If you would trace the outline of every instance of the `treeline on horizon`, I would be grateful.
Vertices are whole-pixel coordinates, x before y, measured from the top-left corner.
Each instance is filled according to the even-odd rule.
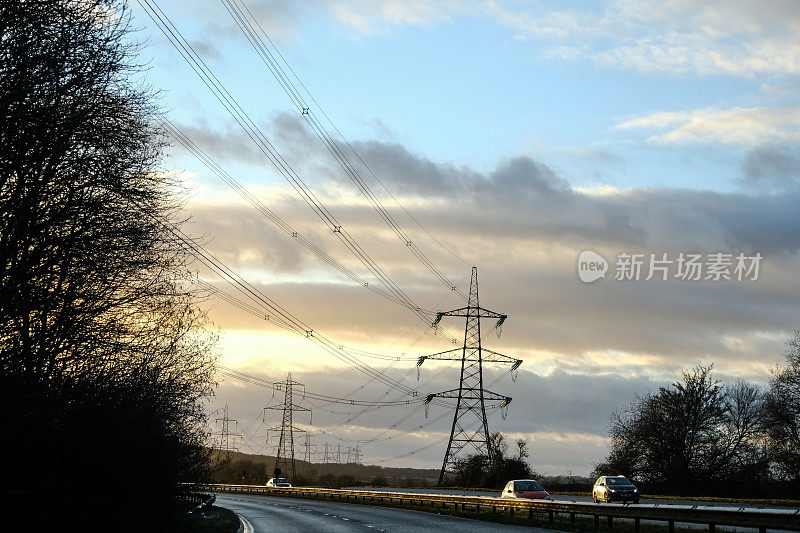
[[[313,486],[333,488],[361,486],[411,488],[437,487],[440,470],[429,469],[396,468],[350,463],[312,463],[296,460],[296,477],[285,471],[280,475],[287,477],[294,486]],[[494,460],[491,465],[486,456],[478,454],[466,456],[456,461],[454,471],[447,478],[446,486],[498,489],[505,485],[509,479],[529,478],[534,474],[527,460],[528,454],[527,443],[521,439],[515,442],[516,451],[510,454],[506,437],[499,432],[489,436]],[[248,484],[260,485],[265,484],[272,474],[276,458],[268,456],[258,456],[215,450],[213,454],[213,472],[210,477],[214,483]]]
[[[213,339],[203,332],[204,317],[194,308],[197,296],[186,282],[191,259],[170,228],[180,222],[177,185],[158,169],[165,138],[153,120],[159,113],[153,93],[141,85],[142,69],[136,62],[137,45],[131,41],[130,12],[123,0],[32,0],[0,3],[0,419],[4,425],[0,437],[0,492],[6,526],[27,519],[34,528],[66,530],[179,531],[181,482],[208,480],[203,401],[212,391],[214,367]]]
[[[296,463],[297,476],[292,476],[290,472],[284,471],[281,475],[288,478],[290,482],[297,486],[315,486],[333,488],[352,486],[385,486],[408,487],[426,487],[435,485],[439,474],[439,470],[395,467],[385,467],[377,465],[366,465],[358,463],[309,463],[297,458]],[[210,481],[217,483],[263,485],[272,477],[275,464],[275,456],[270,456],[246,454],[233,451],[213,450],[212,455],[213,470]]]
[[[762,388],[746,381],[724,384],[713,377],[712,365],[701,364],[682,373],[682,379],[653,393],[637,396],[630,405],[612,414],[609,424],[611,450],[606,459],[596,466],[592,476],[623,474],[634,480],[644,493],[691,496],[796,498],[800,491],[800,330],[789,340],[784,363],[773,370],[768,385]]]

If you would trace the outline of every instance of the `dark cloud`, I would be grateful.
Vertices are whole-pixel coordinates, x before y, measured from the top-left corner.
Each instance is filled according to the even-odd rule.
[[[800,147],[791,145],[776,145],[772,146],[763,146],[750,150],[745,157],[742,166],[745,184],[782,189],[796,187],[800,182]]]
[[[213,42],[207,39],[194,39],[189,42],[190,46],[205,60],[211,60],[218,61],[222,59],[222,55]]]
[[[298,30],[301,26],[305,16],[316,9],[317,1],[299,2],[287,2],[280,0],[258,0],[245,2],[247,9],[276,44],[287,46],[298,38]],[[204,25],[203,38],[223,41],[231,39],[239,39],[246,42],[244,35],[234,20],[221,3],[216,1],[191,2],[189,13],[196,12],[202,14],[202,21],[214,20],[214,23]]]
[[[215,159],[253,164],[261,164],[265,163],[265,157],[248,136],[239,129],[234,129],[230,126],[224,129],[213,126],[201,118],[196,124],[191,125],[176,123],[176,127],[193,142]]]
[[[372,171],[397,195],[447,203],[447,210],[437,209],[429,214],[423,209],[414,209],[424,218],[445,225],[444,233],[463,231],[474,236],[490,232],[523,238],[582,239],[602,245],[712,251],[729,248],[792,253],[800,249],[800,218],[796,214],[800,191],[791,191],[781,195],[718,192],[682,189],[629,189],[601,194],[578,192],[547,166],[529,157],[519,157],[500,162],[494,170],[485,173],[447,163],[438,163],[413,153],[400,144],[361,140],[352,144]],[[281,152],[300,174],[314,180],[330,179],[351,187],[350,179],[297,114],[279,113],[266,126]],[[210,131],[208,123],[188,128],[212,153],[226,158],[237,157],[243,162],[264,161],[252,148],[250,139],[233,131]],[[796,153],[790,151],[776,152],[765,149],[752,159],[771,160],[774,168],[784,169],[787,176],[798,165],[791,166]],[[359,175],[368,182],[389,207],[393,205],[365,167],[356,164]],[[349,153],[348,146],[339,147]],[[354,213],[355,217],[370,215]]]

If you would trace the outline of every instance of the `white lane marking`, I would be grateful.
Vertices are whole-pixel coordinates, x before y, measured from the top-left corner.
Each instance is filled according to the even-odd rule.
[[[254,533],[254,529],[252,525],[244,516],[240,515],[238,515],[240,520],[241,521],[244,528],[244,532],[242,533]]]

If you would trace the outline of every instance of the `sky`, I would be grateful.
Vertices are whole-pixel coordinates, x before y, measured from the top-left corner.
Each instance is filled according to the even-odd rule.
[[[472,264],[478,267],[481,306],[509,315],[501,331],[484,333],[484,346],[525,361],[513,377],[503,365],[485,364],[486,388],[513,398],[505,419],[499,409],[489,410],[489,429],[529,442],[533,467],[538,473],[587,475],[608,452],[608,418],[640,395],[656,391],[699,363],[714,364],[715,377],[728,384],[740,379],[765,385],[799,322],[797,276],[800,259],[800,3],[791,0],[709,2],[676,0],[534,2],[317,0],[305,2],[243,0],[282,57],[285,72],[368,187],[403,232],[448,281],[439,280],[392,231],[342,169],[237,26],[221,0],[162,1],[159,5],[288,165],[375,263],[423,310],[447,310],[463,306]],[[375,294],[381,283],[347,250],[207,88],[136,3],[132,11],[147,77],[172,123],[300,235],[371,287],[331,267],[242,199],[178,143],[168,150],[162,168],[181,181],[189,221],[184,228],[225,264],[307,324],[369,365],[425,395],[458,387],[458,364],[426,361],[417,374],[416,357],[454,346],[406,307]],[[220,364],[273,382],[291,375],[313,393],[373,401],[408,399],[306,339],[211,296],[204,303],[219,337]],[[370,410],[304,400],[314,419],[298,415],[297,424],[311,432],[315,446],[359,444],[365,464],[440,468],[450,427],[448,408],[431,404],[427,419],[421,403]],[[277,442],[277,412],[261,409],[281,402],[279,391],[222,376],[210,405],[212,425],[226,403],[241,435],[240,451],[270,453]],[[578,256],[591,251],[603,276],[588,282]],[[463,339],[464,319],[444,318],[441,330]],[[201,277],[226,293],[234,290],[198,264]],[[702,271],[687,277],[684,262],[692,257]]]

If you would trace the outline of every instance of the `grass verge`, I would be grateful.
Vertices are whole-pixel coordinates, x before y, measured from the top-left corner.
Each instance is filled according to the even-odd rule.
[[[227,509],[215,506],[211,507],[201,512],[197,512],[186,514],[177,530],[181,532],[204,533],[236,533],[240,524],[238,516],[233,512]]]

